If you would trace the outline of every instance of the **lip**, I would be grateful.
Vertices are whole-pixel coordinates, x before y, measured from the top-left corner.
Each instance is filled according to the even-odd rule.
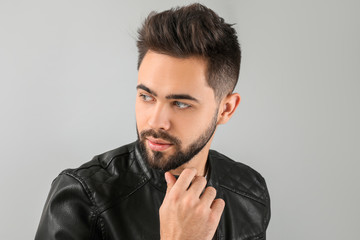
[[[160,139],[156,139],[149,137],[145,140],[147,140],[147,143],[150,149],[154,151],[164,151],[171,147],[173,144],[170,143]]]

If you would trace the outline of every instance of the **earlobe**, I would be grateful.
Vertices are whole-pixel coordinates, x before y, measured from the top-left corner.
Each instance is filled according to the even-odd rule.
[[[222,100],[222,104],[221,104],[223,107],[219,116],[218,124],[224,124],[231,118],[239,104],[241,99],[240,95],[237,93],[232,93],[227,96]]]

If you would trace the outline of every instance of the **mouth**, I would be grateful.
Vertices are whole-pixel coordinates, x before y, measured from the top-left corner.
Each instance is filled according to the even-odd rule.
[[[156,151],[164,151],[171,147],[173,144],[164,140],[160,139],[156,139],[151,137],[147,137],[146,140],[147,144],[151,150]]]

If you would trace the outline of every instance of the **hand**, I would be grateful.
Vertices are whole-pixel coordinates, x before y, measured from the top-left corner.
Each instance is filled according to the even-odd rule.
[[[159,211],[160,219],[160,230],[161,240],[211,240],[214,235],[225,205],[224,199],[215,199],[216,195],[216,189],[210,186],[205,189],[203,193],[202,192],[207,183],[205,177],[200,176],[196,176],[197,170],[194,168],[189,168],[183,170],[178,179],[178,180],[169,172],[164,173],[167,183],[167,191],[164,199]]]

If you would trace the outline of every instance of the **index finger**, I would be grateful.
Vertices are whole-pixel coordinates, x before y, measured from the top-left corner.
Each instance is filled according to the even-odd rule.
[[[182,171],[182,172],[172,188],[172,191],[176,191],[183,192],[187,190],[194,177],[195,177],[197,173],[197,169],[195,168],[187,168]]]

